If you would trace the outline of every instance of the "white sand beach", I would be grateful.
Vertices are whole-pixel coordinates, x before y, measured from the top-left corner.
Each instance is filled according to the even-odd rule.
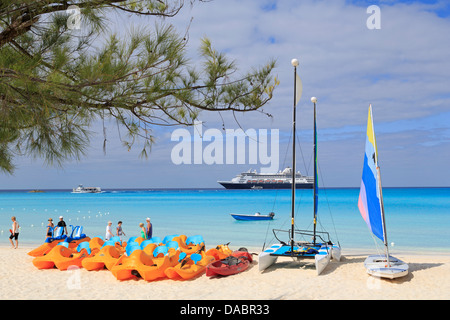
[[[343,252],[345,256],[341,262],[331,262],[322,274],[317,277],[315,269],[312,265],[294,262],[289,259],[278,263],[261,274],[257,266],[257,256],[248,271],[235,275],[221,278],[209,278],[204,275],[189,281],[177,281],[166,279],[150,282],[142,280],[118,281],[108,270],[90,271],[83,269],[68,271],[61,271],[57,269],[39,270],[32,265],[32,257],[26,253],[35,248],[25,247],[14,249],[7,247],[0,247],[0,299],[4,300],[31,299],[62,300],[83,299],[89,300],[116,299],[147,299],[156,300],[160,299],[183,300],[187,299],[204,300],[257,300],[335,299],[355,299],[359,300],[374,299],[402,300],[407,299],[432,300],[450,299],[450,255],[406,255],[396,254],[396,256],[409,264],[410,272],[406,277],[394,280],[381,280],[367,275],[363,266],[363,261],[367,255],[355,254]]]

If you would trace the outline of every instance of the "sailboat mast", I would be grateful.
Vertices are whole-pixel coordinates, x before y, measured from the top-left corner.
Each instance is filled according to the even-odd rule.
[[[295,210],[295,182],[296,174],[295,176],[296,168],[296,104],[297,100],[296,93],[297,83],[296,85],[297,77],[297,69],[298,61],[296,64],[293,60],[294,72],[294,87],[293,120],[293,141],[292,164],[292,172],[291,195],[291,237],[290,241],[291,247],[291,255],[294,255],[294,234],[295,226],[294,222]]]
[[[375,165],[377,173],[377,185],[379,193],[380,201],[380,207],[381,217],[383,229],[383,235],[385,248],[386,252],[387,266],[390,266],[388,244],[386,227],[384,206],[382,190],[381,177],[380,168],[378,164],[378,156],[374,130],[373,121],[372,111],[372,107],[371,105],[369,106],[370,110],[370,116],[372,121],[372,125],[373,139],[375,146],[375,160]]]
[[[314,204],[313,237],[313,243],[315,246],[316,242],[316,231],[317,217],[318,195],[318,185],[317,164],[317,143],[316,122],[316,105],[317,99],[314,97],[311,99],[314,104],[314,132],[313,145],[314,167]]]

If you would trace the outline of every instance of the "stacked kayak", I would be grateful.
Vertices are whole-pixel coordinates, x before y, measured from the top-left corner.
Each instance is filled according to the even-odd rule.
[[[223,259],[210,263],[206,268],[206,276],[210,277],[215,276],[227,276],[239,273],[244,271],[248,269],[250,263],[253,261],[252,256],[245,248],[242,248],[236,251],[235,251],[229,256]]]
[[[202,236],[195,236],[187,237],[184,235],[173,235],[165,237],[162,241],[156,237],[143,241],[138,245],[129,242],[127,245],[127,256],[121,257],[117,263],[111,270],[114,276],[119,280],[124,280],[141,278],[147,281],[152,281],[158,279],[165,278],[185,280],[194,278],[204,272],[207,264],[215,260],[214,256],[204,254],[205,244]],[[201,258],[195,261],[199,255]],[[201,261],[197,264],[200,259]]]
[[[47,254],[56,246],[60,244],[65,243],[64,245],[71,249],[77,248],[79,244],[83,242],[90,241],[91,239],[82,233],[83,227],[81,226],[75,226],[75,227],[71,225],[72,229],[70,236],[68,236],[63,234],[64,229],[61,227],[56,227],[52,229],[52,236],[47,238],[42,245],[31,251],[27,254],[34,257],[42,256]]]
[[[53,248],[59,244],[66,243],[67,243],[69,248],[72,249],[76,248],[79,244],[83,242],[87,242],[91,240],[89,237],[86,237],[82,239],[72,240],[71,242],[67,242],[66,239],[61,239],[50,242],[45,242],[40,246],[29,252],[28,251],[28,255],[35,257],[37,257],[45,255],[49,253]]]
[[[69,267],[74,266],[80,268],[82,267],[81,262],[87,257],[95,255],[98,250],[91,250],[89,247],[89,242],[83,242],[78,245],[77,248],[73,249],[69,247],[67,242],[61,242],[50,250],[47,254],[33,258],[32,264],[39,269],[48,269],[56,267],[60,270],[67,270]]]
[[[220,245],[219,245],[215,248],[209,249],[207,252],[206,250],[206,254],[214,257],[216,261],[217,260],[221,260],[224,259],[232,254],[233,252],[228,246],[229,242],[228,244]]]
[[[187,280],[192,279],[201,274],[206,270],[207,265],[216,259],[212,256],[207,255],[204,251],[200,251],[200,253],[194,253],[188,256],[186,254],[180,259],[178,264],[165,270],[165,274],[169,279],[180,280]]]
[[[180,250],[168,250],[168,247],[164,246],[156,246],[153,244],[149,244],[144,248],[147,250],[139,249],[133,250],[129,256],[124,255],[120,257],[115,265],[110,269],[113,275],[119,280],[125,280],[141,278],[147,281],[151,281],[165,277],[164,271],[169,267],[176,265],[180,254]],[[150,253],[146,253],[151,250],[146,248],[147,246],[155,249]]]
[[[140,237],[131,237],[126,242],[115,236],[106,242],[100,237],[90,238],[84,235],[80,238],[68,237],[47,241],[42,245],[27,254],[34,256],[33,265],[39,269],[57,268],[61,270],[67,270],[72,266],[90,271],[109,270],[117,280],[142,279],[146,281],[152,281],[160,279],[187,280],[193,279],[203,274],[209,269],[219,268],[229,259],[246,256],[247,266],[252,256],[240,251],[233,251],[229,249],[228,244],[219,245],[206,251],[204,238],[199,235],[187,237],[186,235],[169,235],[163,239],[156,237],[146,240]],[[245,270],[239,262],[239,269],[232,267],[233,271],[227,274],[237,273]],[[211,266],[217,261],[218,265]]]
[[[115,246],[107,245],[100,248],[98,253],[95,255],[90,257],[86,257],[81,263],[83,268],[89,271],[106,269],[110,270],[117,262],[122,254],[120,249]]]
[[[207,266],[214,262],[214,261],[224,259],[231,255],[232,251],[229,249],[228,244],[223,244],[225,245],[220,245],[205,252],[204,250],[204,246],[195,253],[188,255],[184,252],[180,255],[179,263],[176,266],[168,268],[165,271],[166,276],[170,279],[179,280],[189,280],[194,278],[202,274],[206,271]],[[190,241],[189,239],[186,241]]]
[[[33,257],[37,257],[45,255],[59,243],[64,241],[64,239],[59,239],[61,240],[57,240],[50,242],[44,242],[43,244],[29,252],[27,254]]]

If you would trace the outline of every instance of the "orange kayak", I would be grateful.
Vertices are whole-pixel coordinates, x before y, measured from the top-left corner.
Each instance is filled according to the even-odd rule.
[[[29,252],[28,251],[28,255],[35,257],[42,256],[46,254],[52,249],[59,243],[65,240],[63,239],[59,239],[61,240],[55,240],[51,242],[47,243],[47,242],[44,243],[38,247]]]
[[[47,254],[56,246],[60,243],[64,241],[65,241],[65,239],[61,239],[59,240],[55,240],[51,242],[47,243],[47,241],[37,248],[32,250],[33,251],[28,252],[28,255],[35,257],[37,257],[42,256]],[[89,241],[92,240],[88,237],[84,237],[86,238],[71,241],[69,244],[69,248],[73,249],[77,247],[81,242]]]
[[[105,246],[99,250],[98,253],[93,256],[87,257],[83,259],[81,263],[82,267],[89,271],[96,270],[101,270],[105,268],[109,270],[116,264],[119,259],[121,255],[121,251],[114,246]]]
[[[206,255],[214,256],[215,260],[220,260],[224,259],[232,254],[233,253],[230,248],[229,250],[227,243],[226,245],[219,245],[215,248],[212,248],[207,251],[206,250]]]
[[[69,267],[74,266],[80,268],[82,267],[81,263],[84,258],[95,255],[98,250],[92,250],[91,254],[89,255],[86,249],[82,248],[80,252],[66,247],[61,245],[57,245],[47,254],[43,256],[37,257],[33,259],[33,265],[39,269],[47,269],[55,267],[61,270],[67,270]]]
[[[203,251],[199,254],[196,253],[188,256],[175,266],[167,268],[165,271],[166,276],[171,279],[177,280],[188,280],[200,275],[206,270],[206,266],[215,260],[214,256],[207,255]]]
[[[111,269],[111,271],[116,278],[116,279],[121,280],[136,279],[141,278],[147,281],[150,281],[165,277],[164,271],[168,268],[177,264],[180,251],[176,251],[172,253],[167,254],[162,257],[154,257],[143,250],[137,249],[132,252],[130,256],[121,256],[115,265]]]
[[[98,249],[100,250],[103,245],[105,241],[99,237],[93,237],[89,242],[89,247],[92,249]]]

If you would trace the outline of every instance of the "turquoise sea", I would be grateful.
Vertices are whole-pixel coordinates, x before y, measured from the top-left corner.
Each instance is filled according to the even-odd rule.
[[[177,190],[107,190],[100,194],[73,194],[68,190],[46,190],[42,193],[31,193],[25,190],[7,191],[0,191],[0,236],[2,244],[9,245],[8,237],[11,226],[11,216],[16,216],[20,226],[19,245],[40,245],[45,237],[47,221],[50,216],[56,223],[61,214],[68,225],[81,225],[89,237],[104,236],[107,222],[112,221],[114,227],[121,219],[126,236],[139,236],[139,223],[150,217],[153,224],[153,235],[163,237],[170,234],[202,235],[205,240],[207,248],[229,242],[232,248],[244,247],[260,250],[265,242],[268,247],[274,240],[272,229],[289,229],[291,212],[290,190],[227,190],[223,189]],[[395,253],[441,253],[450,254],[450,188],[383,188],[387,224],[388,242],[394,244],[391,250]],[[357,205],[359,189],[347,188],[343,189],[319,189],[318,229],[328,231],[332,240],[340,242],[345,255],[345,250],[353,251],[361,249],[372,254],[376,249],[376,242],[381,249],[380,241],[374,240],[359,212]],[[312,228],[313,213],[312,190],[297,190],[296,228],[301,229]],[[274,221],[235,221],[229,213],[241,213],[252,214],[258,211],[262,214],[275,212]]]

